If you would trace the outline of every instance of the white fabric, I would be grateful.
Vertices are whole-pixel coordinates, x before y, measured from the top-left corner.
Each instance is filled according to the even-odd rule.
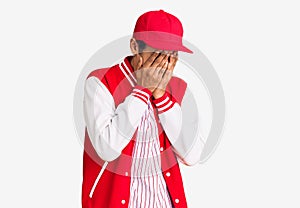
[[[198,127],[197,113],[197,109],[193,109],[193,106],[190,106],[189,100],[192,100],[188,97],[192,95],[186,93],[183,98],[181,106],[176,102],[173,107],[166,111],[159,114],[159,118],[162,126],[171,143],[174,150],[176,154],[182,163],[189,166],[194,165],[200,161],[200,157],[204,146],[204,143]],[[188,110],[192,110],[196,112],[189,113]]]
[[[120,155],[122,151],[130,141],[138,125],[140,124],[141,118],[147,108],[147,104],[140,99],[131,94],[127,96],[123,103],[119,104],[115,109],[115,104],[112,96],[104,84],[99,81],[98,78],[92,76],[87,79],[85,84],[84,101],[84,116],[88,133],[94,148],[99,156],[106,161],[111,161],[115,159]]]
[[[158,130],[151,103],[149,100],[148,104],[148,108],[145,112],[142,118],[140,125],[138,126],[138,130],[136,140],[132,157],[133,157],[131,171],[131,179],[129,208],[143,208],[147,207],[152,208],[172,208],[172,205],[163,175],[162,174],[161,168],[160,147],[159,143]]]

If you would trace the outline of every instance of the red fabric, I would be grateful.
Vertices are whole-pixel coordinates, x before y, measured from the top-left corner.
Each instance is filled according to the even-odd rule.
[[[149,89],[145,88],[141,87],[143,86],[136,85],[133,90],[132,93],[132,95],[140,99],[147,104],[148,100],[152,95],[152,93]],[[145,93],[147,94],[144,94]]]
[[[182,100],[185,93],[187,87],[187,83],[183,80],[177,77],[172,77],[172,78],[168,84],[167,87],[166,91],[170,97],[172,101],[177,102],[180,106],[182,101]]]
[[[187,87],[187,83],[181,79],[177,77],[172,77],[172,78],[168,84],[168,85],[164,94],[159,98],[158,99],[154,99],[153,102],[157,108],[158,109],[158,113],[162,113],[167,111],[173,107],[173,105],[177,102],[180,106]],[[161,101],[165,101],[167,97],[168,98],[166,103]]]
[[[181,51],[190,53],[194,53],[189,49],[182,45],[183,29],[182,24],[178,18],[173,15],[162,10],[157,11],[150,11],[143,14],[139,17],[136,23],[133,36],[138,40],[142,40],[150,46],[157,49],[170,50]]]
[[[121,155],[116,160],[109,162],[98,183],[94,191],[92,199],[88,196],[96,179],[105,161],[102,160],[97,154],[92,145],[86,127],[85,129],[85,139],[83,161],[82,203],[82,208],[95,208],[128,207],[128,205],[130,194],[130,183],[131,157],[134,145],[135,134],[127,146],[123,150]],[[158,128],[160,133],[159,137],[161,146],[164,150],[161,154],[162,168],[163,174],[169,191],[172,202],[175,208],[186,208],[187,204],[181,175],[177,159],[174,153],[170,142],[162,128],[159,122],[157,122]],[[93,76],[97,77],[109,90],[113,97],[117,107],[131,92],[133,88],[126,79],[126,78],[117,65],[113,66],[114,67],[103,69],[98,69],[90,73],[88,77]],[[180,102],[184,93],[183,87],[184,85],[184,81],[178,78],[173,78],[170,87],[176,87],[171,89],[170,92],[174,92],[174,95],[170,95],[172,99],[175,99]],[[157,114],[155,114],[156,119],[158,120]],[[181,86],[178,90],[177,86]],[[179,199],[179,203],[175,202]],[[124,174],[126,171],[128,175]]]
[[[172,108],[175,103],[175,102],[172,101],[168,92],[165,92],[162,97],[161,97],[157,99],[153,100],[153,102],[156,106],[159,114],[167,111]]]

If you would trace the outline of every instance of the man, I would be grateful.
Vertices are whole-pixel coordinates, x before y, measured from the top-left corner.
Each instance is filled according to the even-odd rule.
[[[183,208],[187,206],[178,160],[187,165],[196,164],[200,159],[200,155],[203,145],[201,139],[187,138],[182,135],[182,115],[181,104],[187,88],[187,83],[179,78],[172,76],[173,71],[178,59],[178,51],[193,53],[189,49],[182,45],[183,28],[178,18],[166,12],[161,10],[147,12],[138,18],[130,44],[133,55],[127,57],[120,63],[109,68],[93,70],[88,76],[85,83],[84,100],[84,113],[86,125],[85,138],[85,147],[83,163],[82,208],[114,208],[118,207],[139,208],[166,208],[177,207]]]

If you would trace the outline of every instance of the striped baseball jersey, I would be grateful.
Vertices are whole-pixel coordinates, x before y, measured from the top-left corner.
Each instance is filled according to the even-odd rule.
[[[160,150],[159,140],[158,136],[158,132],[152,106],[149,100],[148,102],[148,108],[144,113],[140,123],[138,127],[136,139],[133,153],[132,157],[133,159],[131,171],[131,179],[129,208],[142,208],[146,207],[157,208],[172,208],[172,205],[166,185],[164,178],[161,171]]]

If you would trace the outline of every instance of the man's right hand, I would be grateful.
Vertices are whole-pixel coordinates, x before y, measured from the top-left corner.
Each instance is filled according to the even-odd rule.
[[[152,92],[156,89],[160,82],[168,65],[168,58],[170,54],[165,54],[161,53],[158,51],[152,53],[152,54],[143,65],[142,61],[143,63],[142,57],[139,57],[139,59],[137,69],[135,72],[137,81],[137,84],[144,87],[149,89]]]

